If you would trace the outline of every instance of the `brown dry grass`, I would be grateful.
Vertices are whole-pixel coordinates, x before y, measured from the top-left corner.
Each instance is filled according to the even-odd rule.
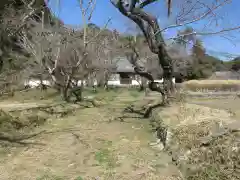
[[[174,104],[170,107],[158,109],[154,111],[154,118],[161,120],[169,127],[170,136],[168,138],[169,151],[172,151],[172,156],[178,163],[178,168],[172,164],[172,157],[160,150],[149,146],[149,142],[155,139],[149,129],[149,121],[144,121],[132,116],[125,118],[123,122],[116,120],[116,117],[121,115],[123,109],[130,104],[136,104],[140,106],[155,102],[161,98],[155,95],[146,98],[140,92],[120,90],[113,92],[96,94],[96,99],[102,103],[100,107],[83,108],[80,104],[76,105],[66,105],[52,109],[53,112],[66,111],[70,109],[76,109],[71,113],[60,117],[58,113],[48,114],[47,120],[44,125],[38,127],[31,131],[38,131],[45,130],[45,133],[31,139],[26,142],[43,143],[40,145],[34,145],[18,147],[0,147],[0,153],[1,157],[0,164],[0,179],[23,180],[27,179],[34,180],[89,180],[97,178],[107,180],[112,180],[116,179],[123,180],[127,179],[138,180],[172,180],[181,179],[180,169],[187,180],[210,180],[237,179],[239,172],[239,134],[231,134],[219,138],[215,141],[211,142],[209,146],[204,148],[200,147],[201,142],[201,138],[212,134],[227,124],[233,122],[233,118],[240,117],[232,114],[237,112],[238,108],[234,108],[240,102],[236,100],[219,99],[202,101],[198,106],[196,101],[182,100],[178,103]],[[37,109],[33,111],[25,111],[22,106],[22,112],[12,112],[15,116],[23,117],[29,114],[37,114],[43,116],[43,112]],[[0,107],[7,111],[19,109],[15,103],[6,105],[6,102],[1,102]],[[26,107],[33,104],[29,98],[29,101],[21,104]],[[37,104],[52,103],[51,99],[48,101],[38,101]],[[22,101],[21,96],[17,96],[19,101]],[[7,103],[11,103],[8,99]]]
[[[87,180],[97,179],[112,180],[116,179],[123,180],[149,180],[175,180],[179,179],[179,172],[177,168],[171,164],[171,158],[166,154],[149,147],[149,141],[154,139],[152,135],[148,130],[148,121],[143,122],[130,117],[125,119],[125,122],[113,121],[111,117],[119,115],[121,110],[128,104],[142,98],[141,93],[139,96],[133,95],[127,91],[114,93],[114,98],[108,97],[101,107],[83,108],[78,109],[71,115],[61,117],[53,115],[49,117],[45,125],[36,128],[35,131],[45,130],[46,131],[42,134],[25,142],[41,143],[42,144],[10,148],[4,151],[4,157],[0,161],[0,179],[23,180],[27,179],[32,180],[71,180],[75,179],[78,180],[82,179]],[[12,109],[9,104],[5,111]],[[68,105],[64,105],[65,110],[70,107]],[[98,97],[102,102],[104,97]],[[3,149],[7,147],[0,147]]]
[[[208,147],[196,148],[191,151],[187,160],[187,166],[184,168],[188,170],[186,174],[188,180],[198,180],[207,179],[211,180],[214,179],[219,180],[223,180],[228,179],[235,180],[239,179],[240,175],[239,168],[240,170],[240,159],[239,157],[240,151],[239,149],[240,145],[239,141],[240,135],[239,133],[233,133],[220,137],[211,143]]]
[[[191,81],[184,82],[183,87],[188,90],[195,91],[213,90],[214,91],[236,91],[240,90],[240,80],[189,80]]]
[[[211,108],[193,104],[184,103],[177,106],[169,108],[167,114],[160,114],[161,118],[163,118],[170,128],[169,130],[172,134],[169,144],[169,150],[172,152],[174,160],[177,161],[179,167],[187,180],[218,180],[231,179],[235,180],[240,177],[239,166],[240,160],[239,155],[240,151],[238,147],[240,147],[240,134],[236,133],[231,133],[220,137],[210,143],[209,146],[202,148],[201,146],[202,138],[207,137],[218,132],[221,129],[234,121],[230,112],[223,110]],[[174,114],[175,118],[172,118]]]

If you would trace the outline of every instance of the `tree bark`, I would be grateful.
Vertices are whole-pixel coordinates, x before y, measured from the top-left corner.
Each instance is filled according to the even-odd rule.
[[[70,101],[70,97],[68,92],[68,88],[64,87],[62,87],[61,90],[62,97],[64,101],[69,102]]]
[[[40,74],[40,85],[41,91],[43,91],[47,90],[47,87],[43,82],[42,76]]]
[[[128,1],[124,0],[118,0],[114,2],[111,0],[114,6],[125,16],[136,23],[142,31],[147,41],[148,45],[150,49],[153,53],[158,55],[159,63],[162,67],[163,71],[163,76],[164,80],[162,89],[158,84],[154,82],[153,76],[149,73],[145,71],[145,68],[137,65],[136,60],[139,58],[137,54],[135,57],[135,71],[140,75],[146,78],[150,81],[149,87],[152,91],[156,91],[162,94],[162,104],[168,103],[174,88],[172,80],[173,76],[173,70],[172,59],[168,54],[166,49],[166,45],[163,38],[156,18],[142,10],[143,7],[151,3],[152,2],[147,0],[142,3],[138,4],[137,8],[137,0],[132,0]]]

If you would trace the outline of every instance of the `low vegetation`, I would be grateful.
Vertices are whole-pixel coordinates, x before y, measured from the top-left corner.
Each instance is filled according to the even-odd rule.
[[[214,91],[235,91],[235,92],[240,90],[240,80],[191,80],[183,83],[183,87],[187,90],[194,91],[209,91],[207,90]]]
[[[111,1],[117,10],[137,25],[142,30],[134,35],[121,34],[106,28],[110,19],[102,29],[91,22],[96,0],[79,1],[79,7],[81,11],[83,29],[77,29],[66,27],[63,22],[52,16],[44,0],[30,1],[17,0],[11,1],[4,0],[0,5],[0,36],[1,40],[0,49],[0,171],[0,179],[21,180],[29,179],[46,180],[89,180],[94,179],[115,180],[153,180],[223,180],[227,179],[238,180],[240,176],[240,140],[239,106],[240,99],[236,92],[240,90],[240,80],[207,80],[216,71],[235,72],[235,79],[239,79],[239,58],[224,62],[206,53],[205,47],[198,34],[215,35],[221,32],[198,32],[190,26],[186,27],[184,23],[197,22],[190,17],[194,10],[194,17],[204,18],[229,1],[213,1],[211,9],[206,3],[196,2],[191,5],[191,1],[179,3],[181,8],[176,17],[176,22],[180,23],[182,28],[166,44],[162,32],[170,28],[163,29],[157,18],[146,13],[144,8],[156,0],[139,1],[133,0]],[[128,60],[133,69],[129,74],[135,73],[139,77],[135,77],[141,88],[117,88],[109,87],[107,83],[113,73],[118,72],[123,77],[127,77],[128,73],[118,70],[118,61],[124,59]],[[197,90],[203,95],[202,91],[216,91],[221,96],[208,98],[191,97],[190,94],[196,94]],[[39,80],[40,86],[33,90],[26,82],[31,78]],[[182,86],[174,93],[172,79],[173,75]],[[231,98],[222,96],[223,91],[234,91]],[[171,13],[172,1],[168,0],[167,7],[169,17]],[[154,81],[164,76],[164,82],[160,84]],[[189,42],[193,43],[189,54],[187,46]],[[52,82],[48,85],[43,83],[46,79]],[[147,84],[146,79],[151,92],[146,91]],[[226,32],[236,28],[221,30]]]
[[[196,105],[182,97],[170,107],[159,107],[153,111],[149,121],[142,121],[144,111],[149,105],[157,102],[158,96],[150,93],[148,97],[144,97],[144,93],[134,89],[116,89],[107,91],[99,89],[95,93],[90,89],[85,89],[84,96],[90,96],[99,102],[100,106],[95,107],[85,102],[74,104],[62,103],[61,99],[55,103],[55,99],[59,96],[53,96],[53,91],[49,90],[49,94],[39,90],[30,90],[26,92],[15,93],[16,99],[4,100],[0,103],[1,110],[1,139],[1,163],[6,163],[0,169],[3,173],[0,178],[9,179],[15,179],[32,176],[36,179],[88,179],[97,177],[107,179],[137,179],[141,178],[148,179],[180,179],[184,177],[189,180],[208,179],[212,180],[225,178],[236,179],[239,174],[238,170],[239,138],[238,129],[240,124],[231,125],[237,116],[233,116],[227,107],[223,106],[222,110],[215,109],[206,99],[206,105]],[[155,139],[151,130],[160,125],[168,130],[166,141],[167,145],[164,151],[159,145],[150,145],[149,142]],[[43,158],[37,162],[32,159],[27,159],[30,153],[34,153],[33,158]],[[126,107],[130,105],[136,112],[126,111]],[[232,107],[239,102],[237,98],[231,103]],[[28,145],[28,150],[21,155],[19,154]],[[13,164],[13,156],[20,163]],[[29,94],[28,101],[22,101],[21,96],[23,100]],[[48,99],[40,100],[43,94]],[[41,171],[36,170],[35,166],[40,167]],[[14,172],[8,167],[14,166]],[[220,104],[220,100],[216,100],[216,104]],[[40,99],[34,104],[36,98]],[[232,131],[224,131],[228,128]],[[44,170],[47,164],[48,170]],[[12,146],[17,147],[14,151]]]
[[[182,122],[172,130],[172,146],[170,146],[174,156],[174,160],[188,180],[200,179],[238,179],[239,173],[239,166],[238,164],[240,160],[238,156],[239,152],[240,125],[239,121],[231,120],[231,115],[227,112],[223,110],[218,110],[200,106],[195,106],[191,104],[191,106],[185,105],[182,110],[180,110]]]

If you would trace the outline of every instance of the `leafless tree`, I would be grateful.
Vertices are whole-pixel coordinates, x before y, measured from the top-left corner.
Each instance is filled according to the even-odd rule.
[[[150,51],[142,33],[141,33],[139,28],[134,26],[135,25],[129,25],[131,30],[136,35],[131,36],[127,39],[129,39],[128,45],[131,44],[130,46],[134,46],[136,52],[137,49],[140,59],[137,61],[141,63],[141,66],[144,66],[146,71],[149,73],[151,73],[154,79],[162,79],[162,69],[158,62],[158,56]],[[189,54],[187,52],[187,47],[186,47],[189,41],[193,41],[196,39],[195,35],[184,36],[180,36],[185,33],[189,33],[189,28],[188,28],[183,31],[179,31],[178,35],[173,39],[169,41],[166,45],[166,49],[173,62],[174,76],[178,75],[179,71],[181,72],[185,70],[190,62],[191,62],[191,58]],[[140,87],[141,90],[145,89],[146,85],[146,81],[147,82],[145,78],[141,77],[136,79],[139,83]]]
[[[172,80],[173,74],[172,61],[166,50],[164,40],[161,33],[159,33],[160,29],[158,24],[157,19],[143,11],[142,8],[154,1],[147,1],[139,2],[135,0],[127,1],[120,1],[122,0],[114,1],[112,0],[113,5],[124,15],[133,21],[139,26],[147,40],[150,49],[153,53],[158,55],[159,61],[163,69],[164,89],[163,89],[155,83],[152,74],[148,73],[143,66],[138,66],[137,59],[140,57],[135,49],[134,52],[136,54],[129,55],[132,62],[134,64],[136,73],[146,78],[150,81],[149,88],[153,91],[157,91],[161,93],[163,98],[163,103],[167,103],[170,96],[171,89],[173,89],[173,84]]]
[[[85,80],[91,73],[95,71],[96,66],[93,66],[93,61],[96,56],[95,52],[93,50],[95,45],[95,41],[101,32],[101,30],[93,36],[88,34],[88,22],[90,21],[96,2],[95,0],[90,0],[86,6],[83,1],[80,1],[80,6],[82,13],[82,18],[83,26],[82,30],[78,31],[63,27],[64,26],[53,26],[39,22],[29,16],[28,21],[30,28],[26,27],[22,29],[20,37],[20,45],[28,52],[33,55],[34,61],[37,65],[42,67],[47,70],[50,77],[51,77],[55,87],[60,91],[62,95],[64,100],[69,101],[72,94],[75,95],[77,101],[80,101],[82,98],[82,86],[79,87],[76,82],[76,80]]]
[[[12,33],[16,31],[18,28],[20,24],[18,20],[20,20],[21,15],[23,14],[23,10],[19,10],[15,11],[15,9],[10,5],[5,7],[2,9],[0,18],[1,22],[0,27],[0,38],[1,42],[0,47],[0,80],[1,94],[8,94],[9,92],[13,92],[21,88],[21,83],[23,79],[22,69],[23,70],[27,65],[28,67],[28,61],[26,57],[27,56],[25,52],[16,44],[17,38],[16,36],[12,36]]]
[[[143,10],[145,7],[159,0],[145,0],[141,1],[137,0],[111,0],[112,4],[125,16],[137,24],[143,33],[148,43],[150,49],[153,53],[158,55],[159,63],[162,67],[163,71],[163,79],[164,77],[163,89],[158,86],[154,83],[154,79],[151,73],[146,72],[146,68],[142,67],[137,64],[137,58],[139,58],[139,54],[131,55],[135,66],[135,71],[142,76],[146,78],[150,81],[149,86],[150,90],[161,92],[163,99],[163,103],[166,103],[171,95],[171,91],[173,88],[172,78],[173,76],[173,61],[166,49],[166,44],[162,36],[162,32],[168,29],[187,25],[196,22],[205,18],[209,18],[210,23],[219,19],[214,12],[221,7],[232,1],[230,0],[214,0],[207,4],[205,1],[192,0],[188,1],[179,1],[175,4],[170,0],[167,1],[168,16],[170,16],[172,7],[176,5],[176,6],[180,7],[180,12],[177,13],[176,24],[165,28],[161,30],[158,23],[157,18]],[[209,35],[218,34],[222,32],[239,29],[240,27],[237,26],[226,29],[222,29],[218,31],[214,32],[197,32],[194,30],[187,34],[183,34],[180,36],[201,35]]]
[[[95,78],[97,82],[97,86],[100,87],[104,87],[108,90],[108,86],[107,83],[112,73],[116,70],[117,66],[117,62],[115,61],[114,60],[114,56],[115,57],[119,54],[118,51],[116,44],[117,44],[117,39],[115,38],[115,34],[109,30],[105,29],[99,36],[95,41],[95,51],[97,55],[96,59],[93,63],[96,68],[95,74]]]

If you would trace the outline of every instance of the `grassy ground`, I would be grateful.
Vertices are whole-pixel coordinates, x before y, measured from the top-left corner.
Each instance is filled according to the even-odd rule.
[[[158,146],[150,146],[150,142],[155,141],[155,137],[150,129],[149,119],[141,119],[142,115],[130,113],[123,115],[123,109],[132,103],[136,107],[152,103],[159,98],[156,94],[152,94],[148,97],[144,97],[142,93],[132,90],[119,89],[107,92],[100,90],[97,94],[87,90],[83,95],[94,97],[99,103],[99,107],[92,107],[89,103],[73,104],[62,103],[59,96],[53,91],[42,93],[38,91],[23,92],[0,102],[0,107],[3,111],[0,115],[0,126],[1,130],[0,139],[0,179],[23,180],[27,179],[34,180],[112,180],[127,180],[131,179],[135,180],[171,180],[183,179],[183,174],[187,180],[210,180],[237,179],[239,158],[235,155],[240,153],[237,144],[239,137],[232,134],[219,138],[203,150],[200,146],[202,138],[207,137],[212,134],[223,124],[229,124],[239,117],[238,110],[235,106],[239,103],[239,99],[189,99],[165,108],[154,111],[153,117],[163,121],[167,126],[172,135],[169,138],[167,151],[160,150]],[[235,161],[235,165],[219,162],[212,152],[217,152],[229,162]],[[32,133],[40,133],[25,140],[17,138]],[[1,137],[10,137],[11,142]],[[219,152],[219,145],[224,145]],[[225,168],[225,174],[220,172]],[[229,147],[235,149],[230,152]],[[226,175],[230,173],[235,176]]]
[[[205,98],[187,98],[186,103],[182,103],[181,108],[178,112],[177,119],[181,122],[172,130],[173,136],[171,147],[177,158],[175,159],[179,168],[187,180],[226,180],[224,179],[238,180],[240,176],[240,160],[239,156],[240,152],[240,120],[239,122],[240,114],[239,108],[240,100],[239,96],[233,97],[213,97],[209,96]]]
[[[183,87],[188,90],[193,91],[200,91],[204,90],[209,91],[239,91],[240,89],[240,80],[191,80],[183,83]]]
[[[200,105],[208,107],[215,109],[220,109],[228,111],[234,118],[236,118],[240,119],[240,107],[239,109],[240,102],[240,98],[235,96],[236,97],[227,97],[219,98],[221,97],[215,98],[208,97],[204,98],[193,98],[189,99],[189,103],[197,104]]]
[[[54,114],[48,117],[44,125],[39,126],[28,132],[43,132],[37,136],[22,142],[35,144],[15,144],[11,146],[5,142],[1,149],[0,174],[0,179],[23,180],[27,179],[34,180],[58,180],[62,179],[66,180],[74,179],[78,180],[83,179],[102,179],[107,180],[120,179],[118,180],[141,179],[177,179],[179,176],[179,171],[171,162],[171,158],[165,153],[159,153],[158,149],[155,149],[149,146],[149,142],[154,139],[153,134],[149,131],[148,122],[133,118],[126,118],[123,123],[115,119],[128,104],[140,99],[142,95],[134,91],[125,92],[119,91],[111,91],[103,96],[103,93],[96,94],[97,98],[102,100],[102,107],[83,108],[79,108],[78,105],[73,105],[76,109],[73,113],[67,116],[59,117]],[[12,115],[18,115],[17,108],[21,107],[21,113],[26,112],[23,107],[29,108],[32,102],[30,95],[17,95],[12,105],[9,100],[1,102],[0,106],[7,112],[11,111]],[[43,104],[47,102],[42,100],[34,101],[35,104]],[[20,99],[27,96],[29,100],[24,102]],[[16,106],[16,101],[23,102],[21,106]],[[27,113],[36,113],[36,110],[32,111],[27,110]],[[43,116],[43,111],[40,112],[38,116]],[[64,105],[65,110],[70,105]],[[21,135],[26,131],[22,130]]]

